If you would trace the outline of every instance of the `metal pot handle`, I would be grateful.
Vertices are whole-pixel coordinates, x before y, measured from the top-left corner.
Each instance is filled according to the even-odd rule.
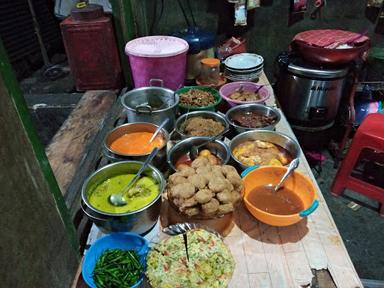
[[[80,205],[82,210],[85,215],[92,219],[94,219],[100,221],[105,221],[109,219],[109,218],[105,217],[107,218],[100,218],[95,216],[91,214],[87,211],[87,207],[82,199]]]
[[[152,112],[152,106],[151,106],[148,104],[140,104],[135,107],[137,113],[147,113],[151,114]]]
[[[164,81],[161,79],[150,79],[149,81],[149,85],[152,86],[160,87],[164,87]],[[156,81],[159,85],[155,85]]]

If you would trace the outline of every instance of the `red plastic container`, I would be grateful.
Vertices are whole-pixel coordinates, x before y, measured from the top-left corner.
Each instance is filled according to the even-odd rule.
[[[186,74],[186,63],[187,59],[186,55],[189,47],[188,43],[184,40],[180,38],[169,36],[149,36],[145,37],[137,38],[128,42],[125,48],[125,52],[129,59],[133,77],[135,88],[150,86],[150,79],[159,79],[163,80],[164,86],[172,90],[176,90],[184,86],[184,81]]]
[[[76,83],[76,89],[80,91],[89,90],[116,89],[122,87],[122,70],[120,65],[117,47],[112,24],[110,17],[105,16],[102,6],[92,4],[80,9],[75,8],[71,11],[71,15],[60,24],[66,51],[70,67]]]

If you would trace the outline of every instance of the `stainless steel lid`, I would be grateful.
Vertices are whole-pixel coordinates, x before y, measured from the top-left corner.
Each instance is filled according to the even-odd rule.
[[[292,62],[288,65],[287,70],[290,72],[296,75],[302,76],[310,78],[324,79],[328,79],[341,78],[347,75],[348,71],[348,68],[339,68],[335,69],[329,68],[322,68],[318,66],[317,66],[310,65],[302,63]]]

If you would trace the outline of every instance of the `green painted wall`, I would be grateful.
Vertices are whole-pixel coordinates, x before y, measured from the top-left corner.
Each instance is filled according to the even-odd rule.
[[[50,167],[43,148],[32,125],[27,108],[0,40],[0,192],[1,196],[0,205],[0,225],[1,229],[0,244],[0,287],[40,288],[51,287],[69,287],[72,282],[79,263],[78,244],[73,225],[70,220],[67,209]]]

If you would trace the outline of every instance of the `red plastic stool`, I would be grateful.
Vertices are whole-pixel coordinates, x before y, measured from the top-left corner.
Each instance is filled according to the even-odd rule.
[[[346,188],[374,199],[380,202],[380,208],[379,212],[381,216],[384,216],[384,189],[351,176],[351,173],[358,159],[360,154],[365,147],[376,151],[384,152],[384,114],[372,113],[365,118],[355,134],[345,159],[343,160],[331,187],[331,191],[334,196],[340,196]]]

